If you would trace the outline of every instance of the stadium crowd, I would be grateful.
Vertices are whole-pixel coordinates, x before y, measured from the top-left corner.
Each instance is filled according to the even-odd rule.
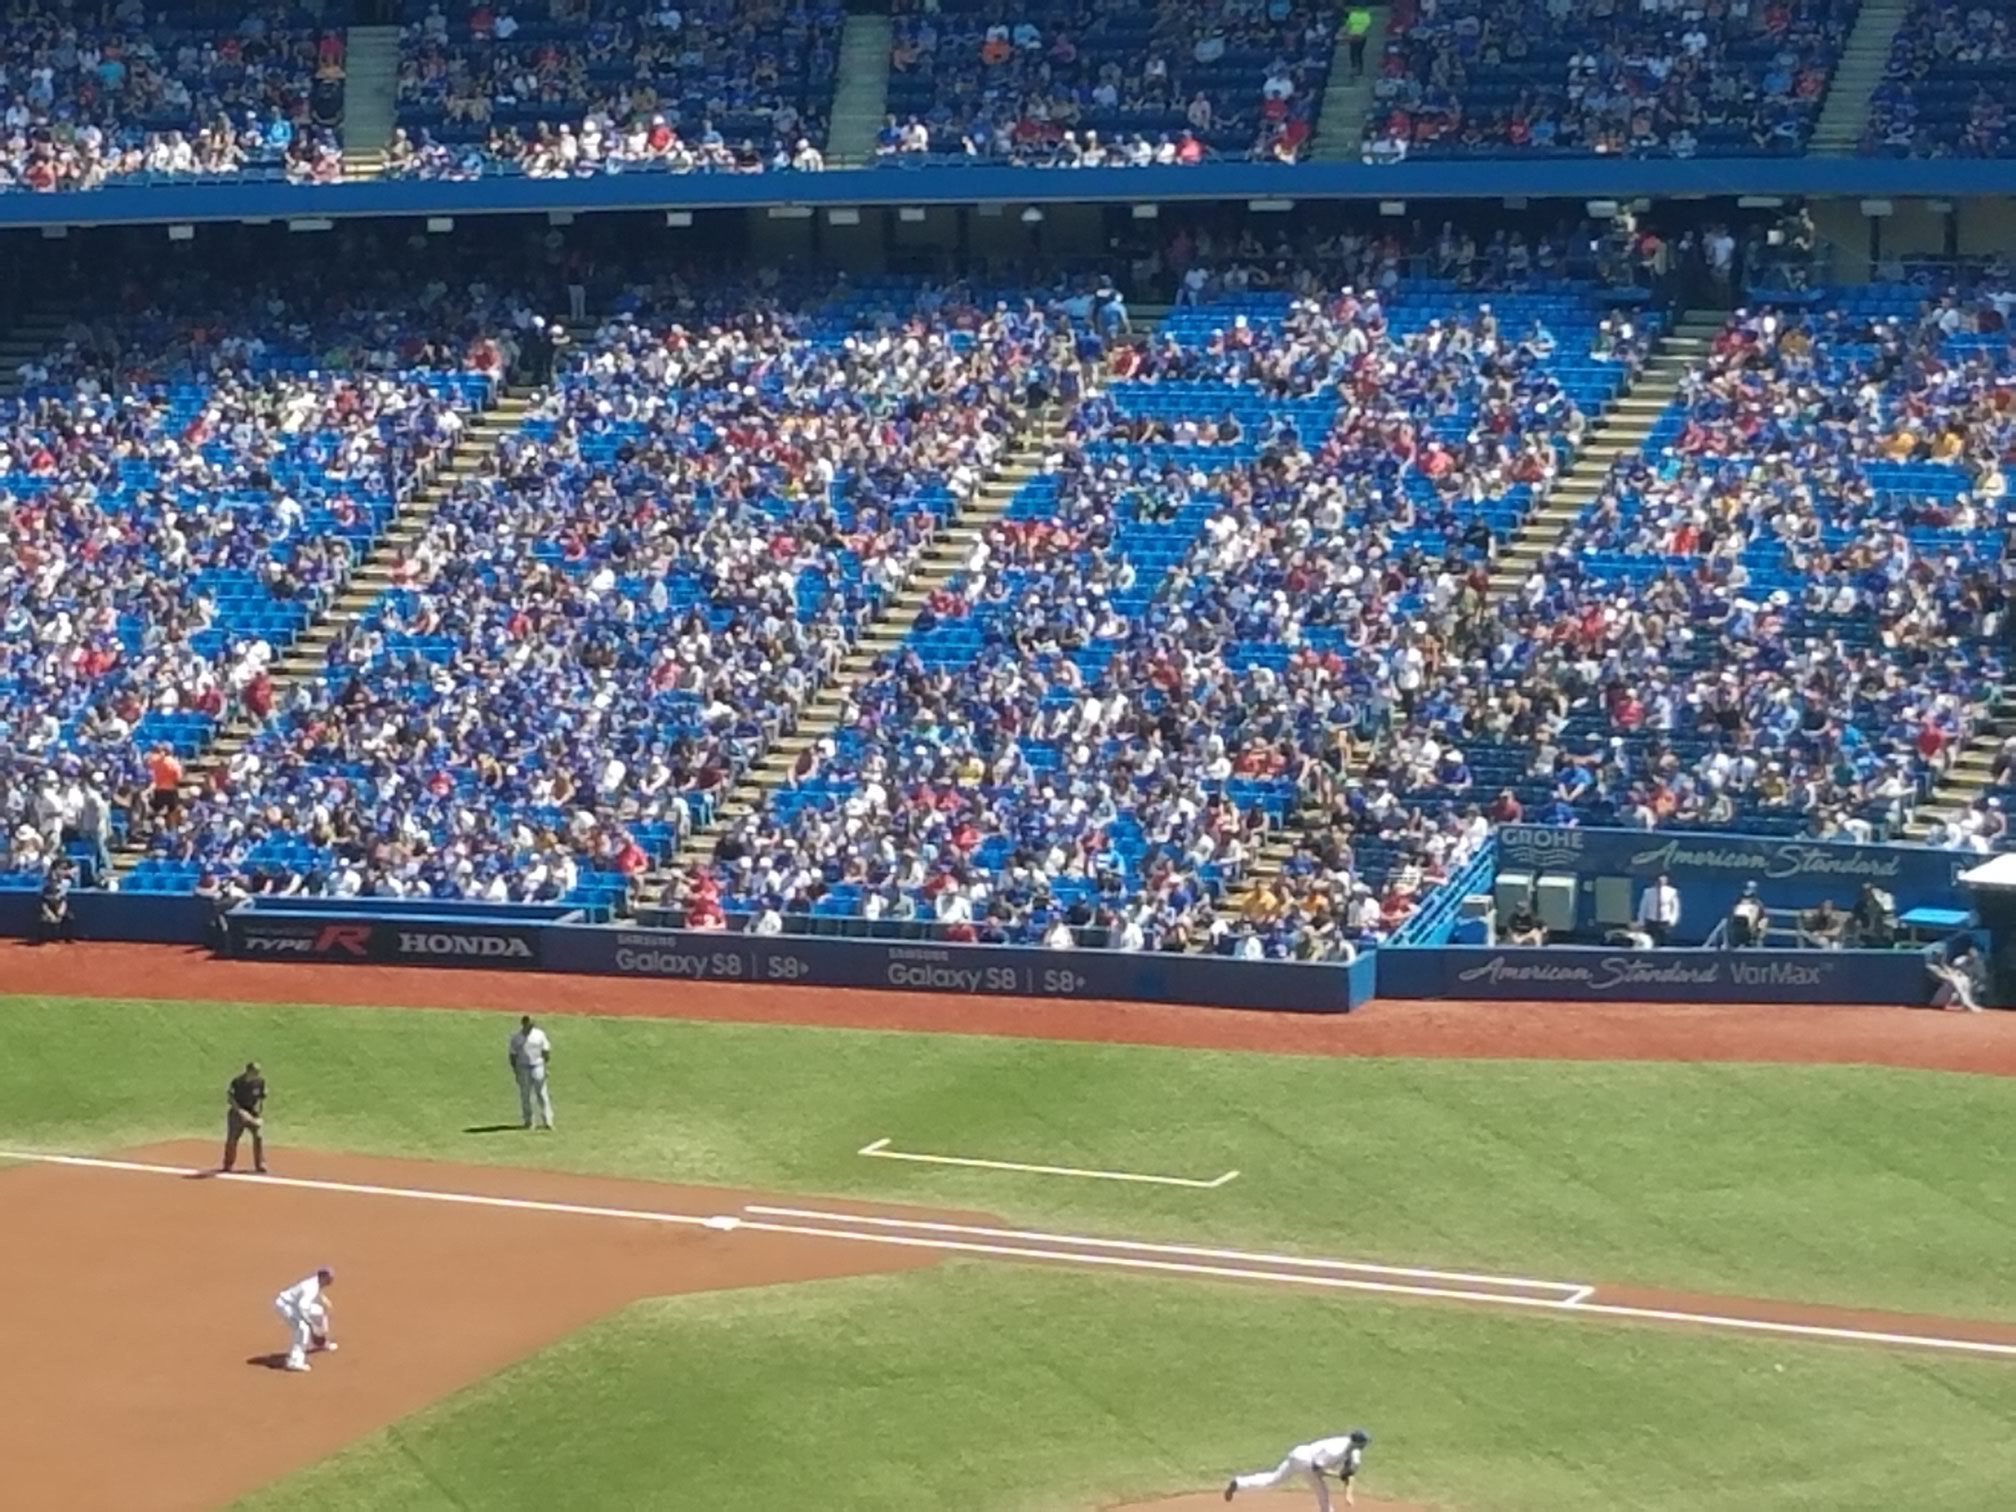
[[[396,88],[400,120],[388,153],[388,171],[401,177],[470,178],[501,171],[551,178],[640,171],[818,171],[834,83],[843,11],[829,0],[556,0],[537,18],[519,16],[510,4],[477,0],[454,15],[437,0],[413,17],[403,34]]]
[[[781,790],[731,826],[723,843],[736,862],[785,855],[797,869],[711,884],[710,906],[762,918],[853,915],[951,938],[1174,949],[1210,946],[1241,955],[1331,960],[1403,923],[1429,887],[1474,852],[1484,832],[1473,813],[1415,817],[1348,791],[1345,758],[1363,713],[1417,684],[1423,666],[1410,614],[1439,616],[1476,597],[1494,537],[1489,506],[1545,488],[1588,418],[1546,369],[1557,342],[1539,323],[1513,342],[1487,304],[1394,321],[1376,291],[1248,304],[1251,276],[1240,266],[1190,287],[1204,322],[1114,347],[1065,420],[1063,446],[950,582],[924,605],[904,650],[880,661],[825,742]],[[1285,878],[1249,893],[1236,914],[1218,903],[1293,809],[1328,803],[1337,807]],[[1589,341],[1606,321],[1591,311],[1576,336]],[[1353,873],[1354,845],[1378,865]],[[1612,348],[1620,371],[1636,349]],[[1229,299],[1223,325],[1208,300]]]
[[[306,682],[198,801],[173,840],[174,859],[270,874],[280,886],[347,894],[634,902],[634,888],[832,672],[865,616],[903,577],[937,516],[973,490],[1027,401],[1026,371],[1054,339],[1042,318],[1003,317],[999,340],[954,344],[943,322],[824,340],[790,312],[746,299],[735,317],[689,327],[646,303],[604,326],[529,421],[443,503],[417,547],[394,566],[395,589],[331,645],[322,676]]]
[[[279,700],[273,663],[346,584],[353,565],[389,523],[396,499],[437,464],[513,362],[526,305],[481,282],[409,279],[394,247],[339,265],[296,265],[253,280],[195,272],[107,286],[46,352],[16,373],[20,395],[0,403],[0,509],[12,548],[0,577],[0,748],[6,751],[10,866],[30,869],[56,854],[68,826],[38,798],[79,784],[108,822],[68,837],[102,871],[102,845],[114,837],[154,845],[162,858],[184,854],[182,786],[190,761],[224,722],[270,718]]]
[[[330,181],[342,174],[332,132],[342,115],[344,44],[342,32],[287,0],[268,0],[237,11],[225,25],[208,12],[173,7],[154,19],[139,0],[125,0],[88,13],[38,0],[16,0],[0,29],[0,188],[42,192],[85,189],[136,179],[183,180],[261,172],[307,181]]]
[[[1292,163],[1305,153],[1329,76],[1336,17],[1304,0],[1269,0],[1263,5],[1211,0],[1173,7],[1123,0],[1090,11],[1048,0],[1006,18],[993,10],[940,0],[898,0],[891,58],[890,117],[876,144],[885,162],[948,155],[1057,167],[1194,163],[1219,154]]]
[[[2007,519],[2003,468],[2016,441],[2008,397],[2011,362],[1999,291],[1933,297],[1910,317],[1743,310],[1732,317],[1648,451],[1619,459],[1599,497],[1514,601],[1480,625],[1464,648],[1499,684],[1488,715],[1467,720],[1466,738],[1506,742],[1531,754],[1515,774],[1540,784],[1538,818],[1568,823],[1595,812],[1625,825],[1763,829],[1860,840],[1899,835],[1914,805],[1973,733],[2001,676],[2010,576],[2001,543]],[[1969,844],[1974,818],[1934,835],[1934,843]]]
[[[127,886],[660,905],[702,927],[855,921],[923,936],[1333,960],[1394,933],[1500,822],[1671,824],[1847,838],[1891,836],[1978,722],[2007,620],[2002,470],[2011,449],[2006,279],[1926,299],[1739,311],[1640,455],[1624,456],[1556,553],[1513,596],[1490,600],[1489,565],[1645,351],[1658,319],[1559,276],[1562,240],[1446,228],[1411,243],[1352,234],[1286,249],[1186,230],[1162,249],[1178,308],[1141,336],[1110,284],[1005,300],[966,284],[600,281],[553,236],[511,277],[430,277],[402,304],[394,280],[273,281],[247,300],[217,283],[122,294],[28,368],[0,433],[0,507],[24,549],[0,581],[0,717],[16,774],[5,799],[12,867],[33,872],[65,846],[95,867],[122,834],[148,848]],[[944,519],[1040,413],[1057,420],[1040,467],[781,785],[719,832],[710,859],[645,887],[833,672]],[[392,498],[441,455],[505,373],[540,382],[555,290],[584,306],[588,281],[611,316],[568,353],[522,426],[449,491],[365,614],[337,622],[319,673],[277,686],[268,670],[386,526]],[[1978,850],[2001,841],[1999,802],[1985,801],[1932,838]],[[244,719],[252,736],[185,791],[192,759],[224,719]],[[1251,886],[1251,860],[1293,817],[1300,834],[1279,873]]]
[[[2008,105],[2009,86],[2016,81],[2016,39],[2006,7],[1958,4],[1951,0],[1914,0],[1895,34],[1882,79],[1872,94],[1861,148],[1872,154],[1919,157],[2001,157],[2012,151]]]
[[[1524,0],[1511,6],[1474,0],[1400,0],[1391,13],[1388,47],[1366,138],[1367,160],[1394,163],[1412,155],[1543,153],[1718,155],[1798,152],[1803,149],[1857,10],[1856,0],[1785,0],[1772,4],[1637,4],[1615,0]]]

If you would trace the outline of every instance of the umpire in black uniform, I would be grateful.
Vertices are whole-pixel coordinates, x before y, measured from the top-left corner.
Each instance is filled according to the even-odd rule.
[[[263,1110],[266,1097],[266,1085],[259,1064],[249,1061],[243,1072],[231,1081],[227,1090],[227,1132],[221,1168],[226,1174],[233,1170],[241,1137],[247,1133],[251,1135],[255,1173],[263,1174],[267,1171],[263,1135]]]

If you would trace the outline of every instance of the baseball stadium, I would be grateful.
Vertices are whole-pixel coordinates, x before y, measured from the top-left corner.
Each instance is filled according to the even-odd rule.
[[[74,1512],[739,1512],[809,1503],[837,1512],[1663,1512],[1995,1512],[2016,1486],[2016,626],[2015,13],[1936,0],[1018,0],[159,0],[16,0],[0,18],[0,1430],[1,1506]]]

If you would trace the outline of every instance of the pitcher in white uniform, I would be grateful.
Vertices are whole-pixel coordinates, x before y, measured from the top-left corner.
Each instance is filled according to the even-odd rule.
[[[540,1128],[553,1129],[553,1115],[547,1077],[552,1048],[546,1033],[528,1015],[521,1017],[520,1028],[509,1041],[509,1062],[516,1078],[521,1104],[522,1125],[527,1129],[535,1127],[535,1114]]]
[[[328,1337],[329,1319],[324,1293],[334,1282],[333,1272],[324,1266],[310,1276],[284,1290],[275,1298],[274,1307],[290,1330],[290,1349],[283,1367],[289,1371],[304,1372],[310,1369],[306,1357],[311,1348],[333,1351],[338,1346]]]
[[[1328,1478],[1334,1477],[1342,1484],[1344,1506],[1355,1506],[1354,1482],[1371,1437],[1363,1429],[1355,1429],[1346,1435],[1327,1438],[1296,1446],[1272,1471],[1255,1472],[1235,1477],[1227,1483],[1223,1498],[1230,1502],[1238,1491],[1264,1490],[1285,1486],[1303,1478],[1314,1488],[1320,1512],[1332,1512]]]

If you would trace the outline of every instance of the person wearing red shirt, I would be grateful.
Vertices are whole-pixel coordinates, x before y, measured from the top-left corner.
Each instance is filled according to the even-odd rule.
[[[1916,748],[1921,758],[1929,765],[1938,766],[1946,745],[1946,737],[1934,721],[1927,719],[1921,725],[1916,738]]]
[[[145,761],[150,783],[149,806],[156,815],[171,815],[180,807],[180,790],[183,778],[183,765],[169,747],[157,744],[148,754]]]

